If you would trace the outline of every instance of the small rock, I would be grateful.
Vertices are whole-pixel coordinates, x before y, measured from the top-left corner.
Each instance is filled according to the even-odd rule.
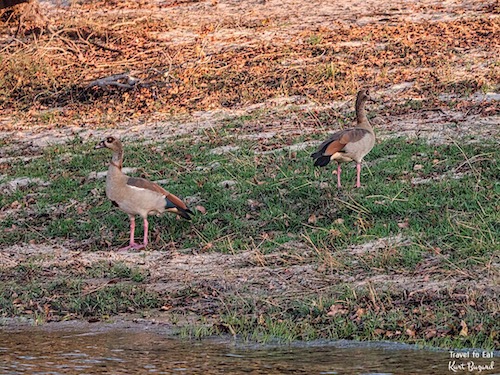
[[[225,188],[229,188],[236,185],[237,183],[237,181],[231,180],[223,180],[225,181],[221,181],[218,185]]]
[[[161,179],[163,180],[157,180],[153,182],[160,185],[164,185],[168,184],[169,180],[165,179]]]
[[[184,197],[184,202],[189,206],[193,206],[198,204],[201,202],[201,198],[200,194],[195,194],[197,195],[188,196]]]
[[[208,166],[211,170],[215,170],[219,168],[220,168],[221,164],[220,162],[214,161],[215,162],[211,162]]]
[[[97,172],[93,171],[91,172],[90,172],[86,179],[89,181],[91,180],[100,179],[106,177],[107,173],[107,171],[101,172]]]
[[[210,172],[217,169],[221,166],[220,162],[214,161],[215,162],[211,162],[208,166],[198,166],[196,167],[196,171],[205,172]]]

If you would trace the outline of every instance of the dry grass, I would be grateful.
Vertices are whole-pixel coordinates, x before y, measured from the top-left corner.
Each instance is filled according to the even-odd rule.
[[[362,24],[347,22],[341,17],[325,26],[297,29],[292,18],[290,26],[286,26],[283,14],[266,14],[266,7],[257,17],[250,12],[240,16],[225,14],[221,18],[205,1],[198,4],[182,3],[167,9],[159,8],[154,4],[138,6],[126,1],[120,10],[115,3],[99,3],[42,10],[50,15],[51,25],[25,27],[21,36],[13,38],[18,23],[5,22],[0,30],[5,40],[0,44],[2,67],[0,71],[0,106],[5,110],[43,109],[47,106],[67,106],[66,116],[75,120],[75,112],[116,113],[119,118],[157,111],[186,111],[246,105],[281,96],[302,95],[319,103],[348,98],[362,85],[382,89],[396,84],[412,82],[407,95],[425,100],[424,105],[431,108],[439,102],[438,94],[449,93],[461,96],[483,90],[494,90],[500,78],[500,64],[492,56],[499,56],[500,23],[494,7],[485,5],[474,17],[459,17],[449,20],[428,21],[388,18],[384,21]],[[131,90],[114,86],[88,88],[89,83],[97,79],[126,72],[139,79]],[[467,108],[474,107],[479,112],[499,112],[486,103],[471,103],[462,99],[458,105]],[[190,13],[186,19],[175,18],[183,8]],[[409,110],[398,106],[388,111]],[[196,16],[208,12],[200,21]],[[423,7],[416,11],[429,12]]]

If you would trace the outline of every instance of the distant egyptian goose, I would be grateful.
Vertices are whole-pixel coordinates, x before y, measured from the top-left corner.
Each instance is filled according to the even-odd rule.
[[[113,151],[112,158],[108,169],[106,181],[106,194],[113,204],[129,215],[130,221],[130,245],[119,250],[138,249],[146,247],[148,243],[148,223],[147,216],[150,214],[160,214],[165,211],[174,213],[190,221],[190,214],[193,214],[182,200],[167,191],[158,185],[142,178],[129,177],[122,172],[123,154],[123,150],[122,143],[117,139],[113,137],[108,137],[95,146],[96,149],[107,148]],[[144,221],[144,237],[143,244],[135,243],[134,237],[135,227],[135,215],[140,215]]]
[[[358,92],[355,106],[357,123],[356,127],[340,131],[334,134],[319,146],[318,150],[310,156],[315,160],[314,165],[322,167],[327,165],[332,160],[337,161],[337,187],[341,188],[341,163],[355,161],[357,164],[357,175],[356,186],[358,189],[361,185],[360,181],[361,163],[365,155],[369,153],[374,146],[376,138],[372,127],[366,116],[364,107],[367,100],[371,100],[368,90],[362,90]]]

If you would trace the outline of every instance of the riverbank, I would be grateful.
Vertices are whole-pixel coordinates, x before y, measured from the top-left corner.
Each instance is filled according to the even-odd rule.
[[[32,34],[25,34],[24,46],[11,40],[11,54],[32,59],[61,50],[53,44],[75,42],[72,60],[72,72],[89,73],[92,67],[84,62],[89,53],[96,53],[98,71],[82,83],[57,80],[62,86],[4,88],[0,126],[0,268],[0,310],[3,318],[24,317],[36,324],[69,320],[104,321],[122,319],[166,325],[191,338],[227,333],[262,342],[278,338],[285,341],[324,339],[390,340],[442,347],[499,348],[499,278],[498,135],[498,72],[491,35],[498,33],[498,14],[479,1],[476,7],[439,9],[439,4],[413,5],[417,18],[377,1],[391,16],[383,22],[377,12],[362,10],[354,21],[346,10],[335,25],[311,26],[322,17],[298,19],[272,5],[252,4],[238,21],[231,16],[200,29],[198,16],[214,17],[225,7],[245,6],[235,2],[211,5],[206,2],[180,4],[169,8],[168,16],[157,9],[108,9],[79,5],[68,8],[50,8],[57,21],[72,13],[80,23],[85,12],[95,12],[120,54],[95,45],[96,40],[67,32],[97,25],[66,25],[60,41],[53,33],[43,49],[35,48]],[[116,252],[128,240],[128,219],[104,197],[104,175],[110,155],[92,148],[106,135],[118,135],[125,143],[125,164],[130,175],[147,177],[186,199],[196,214],[192,224],[167,216],[151,219],[151,245],[143,252]],[[351,123],[355,90],[368,84],[379,102],[367,104],[379,141],[364,163],[361,189],[354,189],[354,169],[346,165],[343,190],[337,190],[332,168],[314,169],[309,154],[326,135]],[[160,51],[153,60],[153,41],[178,59],[150,86],[144,84],[128,91],[87,85],[122,68],[141,69],[133,64],[160,63]],[[135,61],[127,52],[132,40],[123,36],[128,26],[141,28],[135,36],[149,46]],[[450,56],[439,55],[442,34],[446,27],[462,31]],[[43,68],[36,73],[46,78],[49,71],[71,79],[62,72]],[[40,94],[33,103],[24,88]],[[246,71],[259,82],[242,78]],[[357,60],[356,68],[343,62]],[[439,13],[443,19],[428,19]]]

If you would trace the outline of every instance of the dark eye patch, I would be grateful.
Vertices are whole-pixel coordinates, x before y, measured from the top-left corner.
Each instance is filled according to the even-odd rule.
[[[115,140],[114,139],[113,137],[109,137],[105,140],[109,143],[111,143]]]

